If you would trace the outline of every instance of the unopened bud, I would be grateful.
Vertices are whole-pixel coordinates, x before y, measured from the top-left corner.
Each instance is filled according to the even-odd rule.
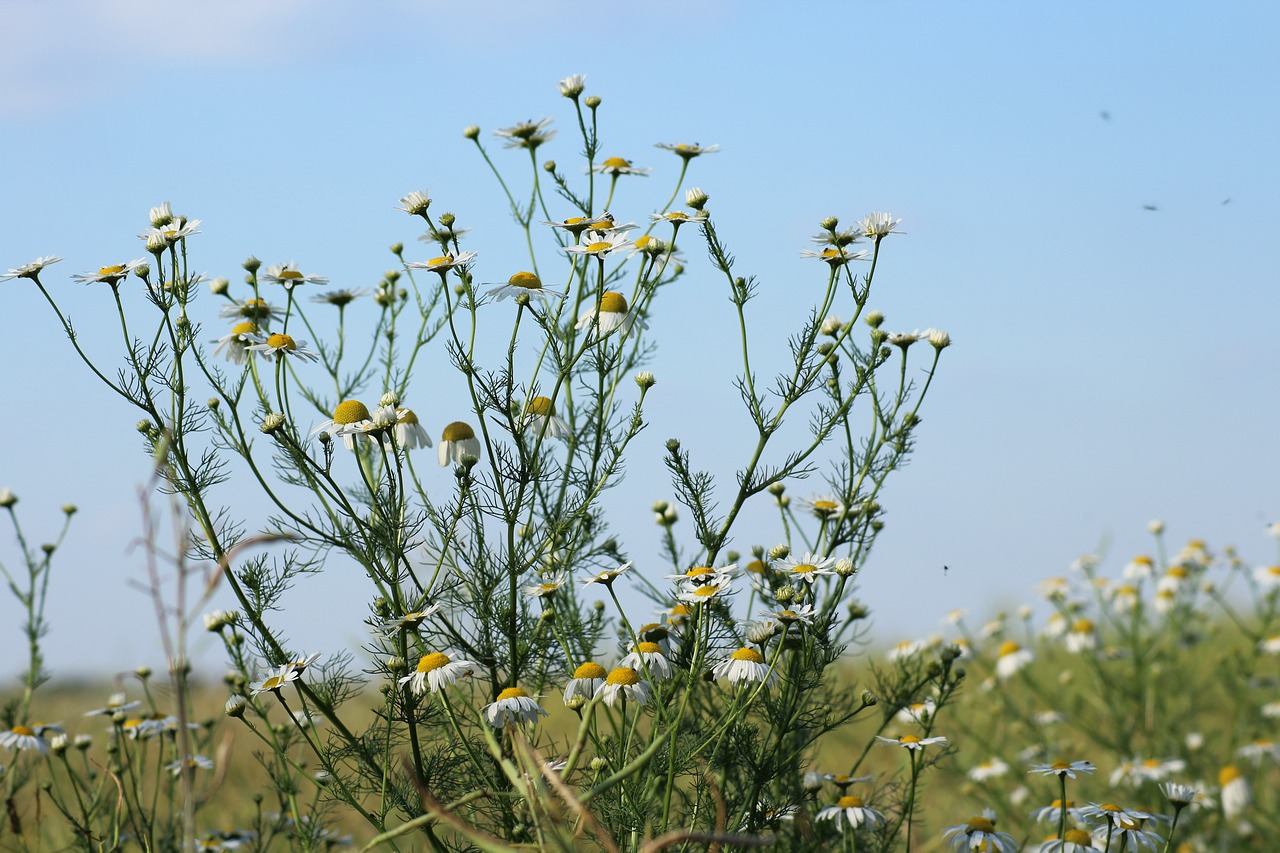
[[[476,140],[480,134],[480,128],[476,125],[470,125],[464,128],[463,134],[466,139]]]
[[[217,277],[212,280],[210,284],[210,290],[213,295],[218,296],[225,295],[229,289],[229,280],[223,277]]]
[[[254,256],[250,255],[242,264],[242,267],[251,274],[255,273],[261,266],[261,261]]]
[[[878,329],[883,324],[885,317],[882,312],[873,310],[864,318],[867,325],[874,329]]]

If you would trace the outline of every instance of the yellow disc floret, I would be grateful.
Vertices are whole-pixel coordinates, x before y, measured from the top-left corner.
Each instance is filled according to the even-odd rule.
[[[296,343],[292,337],[286,334],[274,333],[269,336],[267,340],[267,345],[273,349],[293,351],[297,349]]]
[[[739,661],[746,661],[757,664],[764,664],[764,657],[758,652],[750,648],[742,647],[731,654],[731,659]]]
[[[986,833],[990,833],[994,832],[995,826],[994,822],[986,817],[978,816],[973,816],[967,821],[968,827],[968,832],[978,831]]]
[[[370,412],[364,404],[356,400],[348,400],[339,404],[335,409],[333,415],[334,424],[350,424],[370,419]]]
[[[275,277],[282,280],[297,280],[303,277],[300,271],[289,269],[284,269]]]
[[[594,662],[586,662],[576,668],[573,674],[573,678],[578,679],[596,679],[605,678],[608,674],[602,666]]]
[[[642,642],[637,645],[636,650],[643,655],[644,654],[661,654],[661,648],[658,644],[651,642]]]
[[[619,157],[610,157],[601,164],[604,170],[617,170],[630,168],[631,162],[625,158]]]
[[[449,423],[442,432],[442,440],[447,441],[461,441],[475,438],[475,432],[467,423],[460,421]]]
[[[16,725],[11,729],[11,733],[15,735],[28,737],[35,736],[35,731],[30,727],[23,725]]]
[[[496,701],[500,702],[505,700],[523,698],[529,697],[527,692],[518,687],[512,687],[503,690],[498,695]]]
[[[610,291],[606,291],[601,298],[599,311],[606,313],[613,313],[620,314],[625,313],[628,309],[628,304],[626,299],[622,294]]]
[[[1022,648],[1016,641],[1006,641],[998,648],[998,656],[1001,657],[1016,653]]]
[[[836,807],[841,809],[854,808],[862,808],[864,804],[860,797],[851,795],[847,795],[842,797],[836,802]]]
[[[630,667],[619,667],[612,670],[608,675],[605,684],[619,686],[632,686],[640,682],[640,678],[636,670]]]
[[[554,416],[554,408],[551,400],[544,396],[536,396],[529,400],[526,407],[526,411],[530,414],[547,417]]]
[[[542,289],[542,284],[538,276],[531,272],[525,271],[514,273],[509,279],[508,284],[512,286],[520,287],[530,289]]]
[[[421,657],[417,666],[418,673],[427,673],[437,669],[450,663],[450,657],[446,654],[438,652],[434,652]]]

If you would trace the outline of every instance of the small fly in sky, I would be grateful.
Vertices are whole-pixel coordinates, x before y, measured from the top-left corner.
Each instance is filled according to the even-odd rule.
[[[1149,211],[1157,211],[1158,207],[1153,204],[1144,204],[1142,209]]]

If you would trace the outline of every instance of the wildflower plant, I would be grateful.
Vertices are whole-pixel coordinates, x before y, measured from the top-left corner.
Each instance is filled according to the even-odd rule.
[[[163,492],[173,495],[191,529],[177,549],[182,563],[207,567],[237,607],[205,621],[224,645],[231,672],[224,721],[258,744],[278,812],[247,829],[264,848],[272,836],[311,846],[334,842],[333,805],[365,823],[374,841],[449,849],[568,845],[581,838],[611,849],[655,849],[685,840],[747,843],[767,835],[783,849],[813,849],[814,837],[880,850],[911,834],[920,779],[948,743],[932,726],[963,678],[952,654],[925,653],[885,671],[878,691],[890,697],[858,764],[903,708],[932,703],[894,743],[907,749],[879,788],[819,797],[806,783],[822,738],[858,717],[870,718],[876,695],[851,700],[834,675],[847,646],[860,638],[867,611],[852,594],[882,524],[882,487],[913,449],[921,406],[950,337],[939,331],[891,333],[868,307],[881,254],[896,242],[900,220],[879,212],[842,231],[832,216],[794,263],[812,278],[813,309],[785,343],[785,368],[771,385],[757,372],[776,336],[762,343],[750,305],[763,283],[741,272],[718,228],[711,192],[683,185],[688,172],[720,146],[659,143],[679,167],[674,189],[641,203],[663,171],[617,156],[601,157],[601,102],[574,76],[560,83],[586,163],[578,170],[540,159],[557,140],[549,117],[496,130],[503,147],[528,152],[525,179],[498,164],[475,126],[463,133],[492,170],[528,256],[508,269],[485,264],[500,248],[464,240],[468,229],[423,188],[406,193],[398,207],[425,229],[423,254],[393,244],[397,265],[371,291],[330,288],[328,277],[304,264],[245,261],[243,286],[218,278],[208,288],[221,310],[206,305],[196,265],[200,223],[159,206],[142,236],[147,258],[76,276],[90,288],[70,295],[44,281],[50,256],[10,271],[40,289],[86,367],[140,417],[137,427]],[[676,500],[655,505],[664,566],[635,564],[602,499],[621,482],[638,434],[661,421],[653,311],[692,277],[724,292],[743,358],[735,381],[750,434],[733,477],[715,476],[674,436],[662,454]],[[362,648],[303,653],[273,623],[299,579],[337,565],[358,567],[368,582],[367,639]],[[106,367],[63,305],[105,299],[115,310],[123,367]],[[104,836],[105,811],[64,797],[58,805],[85,838]],[[188,780],[206,768],[205,739],[166,755],[162,767]],[[771,501],[778,511],[773,531],[744,530],[745,508]],[[236,499],[248,483],[271,505],[269,517],[245,517]],[[141,748],[148,720],[115,724],[121,751]],[[448,382],[468,403],[455,412],[426,404]],[[788,487],[820,478],[825,495],[792,504]],[[352,335],[351,316],[366,316],[373,334]],[[23,726],[28,698],[10,723]],[[434,461],[453,476],[428,476]]]

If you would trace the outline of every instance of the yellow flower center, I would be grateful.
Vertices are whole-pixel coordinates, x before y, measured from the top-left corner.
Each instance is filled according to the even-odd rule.
[[[602,166],[607,170],[617,170],[631,167],[631,162],[621,157],[610,157],[603,162]]]
[[[1055,772],[1061,772],[1070,769],[1070,765],[1069,762],[1062,760],[1057,760],[1050,765]]]
[[[1188,541],[1186,548],[1189,550],[1199,550],[1201,551],[1206,550],[1206,544],[1203,540],[1193,539]]]
[[[269,336],[267,340],[268,346],[274,349],[281,349],[291,351],[298,349],[296,343],[292,337],[284,334],[275,333]]]
[[[20,736],[35,736],[35,731],[30,727],[23,725],[17,725],[12,728],[11,733]]]
[[[713,576],[715,573],[713,568],[708,566],[700,566],[689,569],[686,573],[686,577],[691,578],[696,578],[709,576]]]
[[[442,433],[442,440],[447,441],[461,441],[475,438],[475,431],[465,422],[457,421],[449,424],[445,427]]]
[[[619,667],[612,670],[608,675],[605,684],[619,686],[632,686],[640,683],[640,678],[636,670],[630,667]]]
[[[541,289],[542,285],[539,278],[534,273],[526,271],[514,273],[509,279],[508,285],[531,289]]]
[[[370,413],[364,404],[356,400],[348,400],[339,404],[334,410],[333,417],[334,424],[350,424],[369,419]]]
[[[642,654],[661,654],[661,648],[658,644],[651,642],[640,642],[637,647],[637,651]]]
[[[408,409],[404,409],[399,416],[397,422],[398,423],[409,425],[414,425],[419,423],[419,419],[413,411]]]
[[[811,573],[817,570],[817,568],[814,564],[806,563],[801,563],[792,567],[792,572],[800,574],[806,574]]]
[[[859,796],[847,795],[841,797],[835,805],[839,808],[859,808],[863,807],[863,801]]]
[[[820,499],[813,501],[813,506],[814,512],[823,513],[831,513],[836,512],[839,508],[839,504],[833,501]]]
[[[289,269],[285,269],[275,277],[282,280],[297,280],[303,277],[300,271]]]
[[[429,260],[427,264],[428,268],[447,267],[453,264],[454,258],[450,255],[444,255],[446,256],[437,257]]]
[[[675,618],[688,616],[690,611],[687,605],[681,604],[677,604],[672,607],[669,612],[669,617]]]
[[[998,656],[1003,657],[1018,652],[1021,648],[1017,642],[1013,641],[1006,641],[998,648]]]
[[[584,248],[586,253],[607,252],[613,248],[613,243],[606,241],[597,241],[589,244]]]
[[[549,398],[542,396],[536,396],[528,401],[526,409],[529,414],[547,417],[554,416],[554,410],[552,402]]]
[[[921,742],[921,738],[915,735],[908,734],[900,737],[898,742],[901,744],[915,744]]]
[[[841,250],[833,248],[823,249],[822,256],[828,259],[840,257],[842,254]]]
[[[1225,786],[1230,783],[1241,777],[1241,773],[1238,768],[1232,765],[1227,765],[1222,768],[1219,773],[1219,782],[1221,786]]]
[[[1072,630],[1077,633],[1087,634],[1094,632],[1094,624],[1090,619],[1082,618],[1073,623]]]
[[[1280,577],[1280,566],[1271,566],[1266,569],[1267,574],[1272,575],[1270,576]]]
[[[760,560],[754,560],[746,565],[746,571],[753,574],[764,574],[766,569],[765,564]]]
[[[746,647],[742,647],[731,654],[731,659],[738,661],[746,661],[757,664],[763,664],[764,660],[763,656],[755,650]]]
[[[606,313],[622,314],[628,310],[628,304],[626,299],[622,294],[610,291],[607,291],[602,295],[600,305],[600,311]]]
[[[1090,849],[1094,849],[1092,846],[1092,838],[1088,831],[1080,829],[1070,829],[1065,833],[1064,842],[1071,843]]]
[[[1099,806],[1100,810],[1114,813],[1123,811],[1122,807],[1113,803],[1106,803]]]
[[[605,678],[608,674],[602,666],[594,662],[587,662],[574,669],[573,678],[578,679],[594,679]]]
[[[446,654],[438,652],[434,652],[420,657],[416,672],[423,673],[427,673],[437,669],[450,663],[450,657]]]
[[[995,828],[994,822],[984,817],[978,816],[973,816],[968,821],[968,832],[972,832],[977,831],[987,833],[993,832]]]
[[[641,251],[645,250],[650,244],[654,242],[654,238],[648,235],[645,235],[638,238],[634,241],[634,246]]]
[[[572,217],[564,220],[563,224],[567,226],[574,226],[587,224],[591,221],[585,217]]]
[[[1160,760],[1154,759],[1147,759],[1142,762],[1142,764],[1144,767],[1152,769],[1160,767],[1162,763]]]
[[[701,586],[692,591],[692,595],[699,598],[712,597],[719,591],[718,587],[711,584],[707,584],[702,586]]]
[[[1182,566],[1173,566],[1167,571],[1167,576],[1180,579],[1184,579],[1188,577],[1188,571]]]
[[[1051,805],[1051,808],[1063,808],[1063,801],[1060,799],[1055,799]],[[1074,807],[1074,801],[1066,800],[1065,808],[1070,809]]]
[[[524,690],[518,687],[506,688],[498,694],[496,701],[501,701],[520,698],[526,698],[528,695]]]
[[[267,690],[275,690],[281,687],[284,682],[280,675],[275,675],[265,680],[262,686],[262,689]]]
[[[125,270],[125,265],[112,265],[100,268],[98,274],[101,276],[120,276]]]
[[[249,321],[242,322],[234,326],[231,332],[232,335],[239,335],[252,334],[257,331],[257,327],[256,323]]]
[[[689,219],[688,215],[679,211],[672,211],[664,215],[669,220],[680,221],[684,221]]]
[[[788,609],[780,610],[777,615],[780,620],[784,622],[792,622],[798,620],[798,615],[795,611]]]
[[[1132,562],[1140,565],[1151,566],[1153,565],[1153,561],[1151,557],[1145,555],[1141,555],[1134,558]]]

